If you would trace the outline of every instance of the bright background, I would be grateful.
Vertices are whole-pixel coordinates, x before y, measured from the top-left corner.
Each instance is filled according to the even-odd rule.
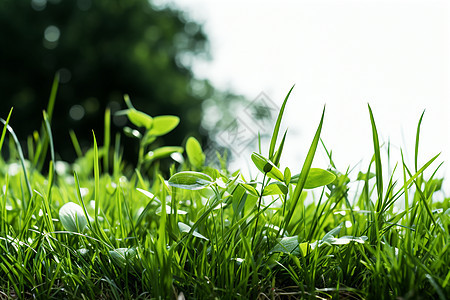
[[[338,168],[343,172],[348,166],[353,167],[362,159],[366,162],[356,167],[366,169],[368,160],[373,152],[371,131],[367,103],[371,104],[382,143],[390,140],[393,152],[402,147],[406,155],[409,166],[413,167],[414,146],[417,123],[422,112],[426,108],[422,125],[419,164],[423,164],[435,154],[442,152],[440,160],[450,161],[450,118],[450,6],[448,1],[347,1],[234,1],[179,0],[171,2],[160,1],[161,6],[170,3],[186,11],[190,17],[203,24],[210,41],[212,60],[208,62],[200,61],[194,63],[194,71],[200,77],[208,78],[219,88],[229,88],[253,100],[262,90],[275,102],[280,105],[291,86],[296,84],[285,114],[284,125],[289,128],[286,150],[282,164],[298,166],[299,171],[319,121],[322,108],[326,103],[326,114],[322,137],[328,148],[333,150],[333,156]],[[313,165],[327,167],[322,150]],[[445,163],[441,172],[450,170]]]

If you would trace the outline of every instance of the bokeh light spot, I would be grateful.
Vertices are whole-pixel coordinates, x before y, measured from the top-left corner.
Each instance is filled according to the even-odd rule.
[[[60,36],[60,32],[59,28],[53,25],[51,25],[46,28],[44,32],[44,37],[48,42],[53,43],[58,41]]]
[[[70,117],[74,120],[77,121],[81,120],[84,116],[85,115],[85,111],[83,107],[80,105],[75,105],[71,107],[69,113]]]
[[[31,3],[32,8],[37,11],[42,11],[46,8],[47,2],[47,0],[32,0]]]

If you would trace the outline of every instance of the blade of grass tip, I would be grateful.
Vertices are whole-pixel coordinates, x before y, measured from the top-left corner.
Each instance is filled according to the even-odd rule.
[[[51,122],[52,118],[55,104],[55,102],[59,84],[59,72],[57,72],[54,77],[48,104],[47,109],[48,119],[51,124]]]
[[[281,156],[284,146],[287,133],[287,130],[286,130],[281,141],[280,145],[278,149],[275,153],[275,156],[273,162],[276,166],[278,166],[281,158]]]
[[[92,131],[93,135],[94,149],[94,179],[95,185],[94,190],[94,194],[95,212],[94,221],[97,232],[97,235],[102,238],[103,238],[105,243],[109,240],[105,233],[104,230],[101,229],[98,216],[99,216],[100,210],[100,186],[99,179],[100,181],[99,162],[99,157],[98,146],[94,131]]]
[[[432,195],[432,194],[427,197],[421,189],[421,187],[417,181],[415,180],[414,179],[414,183],[416,186],[416,191],[419,195],[419,201],[420,199],[428,215],[432,221],[434,225],[438,228],[440,228],[437,224],[430,207],[428,203],[429,202],[428,199],[430,199]],[[410,176],[412,175],[408,169],[407,167],[406,170]],[[443,163],[442,163],[437,167],[439,168]],[[421,174],[423,169],[424,168],[420,168],[422,169],[418,171],[422,171]],[[436,169],[435,173],[437,171]],[[410,179],[411,180],[413,177]],[[439,154],[436,157],[435,155],[436,158]]]
[[[376,126],[373,115],[370,105],[368,103],[368,106],[370,117],[372,129],[373,140],[374,150],[374,154],[376,173],[376,182],[378,198],[377,203],[377,212],[379,212],[381,208],[383,196],[383,184],[382,169],[380,149],[379,140],[377,131]]]
[[[35,156],[34,151],[33,136],[28,136],[27,141],[28,158],[31,162]]]
[[[44,110],[43,113],[44,122],[47,133],[48,139],[49,137],[50,149],[51,159],[49,167],[49,175],[48,182],[47,197],[44,197],[44,204],[45,208],[47,211],[47,216],[49,223],[51,231],[52,232],[54,231],[51,212],[50,208],[51,198],[52,187],[53,187],[55,176],[56,174],[54,166],[55,166],[55,158],[54,145],[51,128],[47,113]]]
[[[50,148],[51,159],[55,164],[55,158],[54,143],[53,141],[51,128],[48,114],[44,111],[43,112],[43,116],[46,129],[48,138],[49,138]]]
[[[409,196],[408,189],[406,183],[407,183],[406,174],[407,174],[406,171],[405,166],[406,166],[402,149],[400,149],[401,153],[402,162],[403,178],[404,185],[403,187],[404,201],[404,205],[405,211],[409,212]],[[409,222],[409,214],[406,214],[405,217],[405,224],[408,224]]]
[[[128,94],[125,94],[124,96],[124,100],[126,104],[129,109],[134,109],[134,107],[131,102],[130,98]]]
[[[260,132],[258,132],[258,145],[259,153],[261,154],[262,153],[261,140]]]
[[[322,137],[320,140],[323,147],[326,153],[328,158],[329,158],[330,164],[334,169],[337,169],[334,162],[332,158],[332,152],[329,152],[325,145],[325,144],[322,139]]]
[[[80,158],[83,156],[83,152],[82,151],[79,143],[75,133],[73,130],[70,130],[69,132],[72,143],[74,147],[74,149],[79,159]]]
[[[1,152],[4,141],[6,134],[7,128],[12,114],[13,108],[11,108],[7,118],[5,122],[4,121],[4,125],[0,141],[0,152]]]
[[[11,126],[8,125],[4,119],[0,118],[0,122],[2,122],[10,133],[13,138],[19,157],[24,174],[25,181],[30,198],[31,199],[33,194],[31,186],[26,168],[25,164],[25,160],[21,146],[19,141],[14,131]],[[27,207],[27,204],[25,200],[26,199],[23,199],[24,208],[26,211]]]
[[[93,228],[84,202],[82,197],[81,192],[79,181],[79,179],[77,174],[74,170],[74,178],[76,191],[78,198],[78,199],[82,206],[89,228]]]
[[[119,133],[116,133],[115,140],[114,154],[113,169],[113,176],[114,178],[118,178],[120,175],[121,169],[120,167],[121,163],[120,144],[120,137],[121,137]]]
[[[49,144],[49,138],[48,133],[45,128],[46,126],[44,121],[41,127],[41,135],[43,138],[39,140],[36,149],[36,153],[33,160],[33,167],[37,167],[38,170],[42,170],[45,162],[46,157]],[[55,104],[56,96],[58,88],[59,82],[59,75],[60,74],[56,73],[54,79],[51,90],[47,109],[48,117],[48,121],[51,125],[51,121]],[[44,132],[47,133],[47,135],[44,134]]]
[[[273,156],[278,135],[281,122],[287,101],[295,85],[293,85],[289,91],[280,109],[271,139],[269,151],[269,159],[273,160]]]
[[[103,145],[104,156],[103,160],[104,164],[104,172],[108,173],[109,163],[109,159],[110,139],[110,129],[111,117],[111,113],[109,108],[108,107],[105,111],[104,124],[104,147]]]
[[[92,131],[93,135],[94,149],[94,175],[95,185],[94,192],[95,212],[94,220],[98,228],[100,228],[98,221],[99,209],[99,201],[100,203],[99,196],[99,165],[98,148],[96,139],[94,131]]]
[[[415,157],[414,155],[415,170],[417,173],[418,167],[418,155],[419,143],[420,129],[423,118],[425,111],[425,109],[422,113],[417,126],[416,138],[415,145]]]
[[[44,218],[44,222],[47,226],[49,234],[53,237],[53,232],[55,231],[53,221],[52,215],[50,207],[51,197],[52,186],[54,181],[54,168],[53,161],[50,161],[49,166],[49,174],[48,183],[47,194],[45,195],[41,195],[43,205],[45,212]]]
[[[316,132],[302,168],[296,188],[294,189],[294,193],[291,200],[292,204],[291,208],[288,213],[285,223],[285,228],[287,228],[291,219],[296,206],[300,198],[308,175],[310,170],[319,141],[324,119],[325,111],[325,106],[324,106],[320,122],[318,128]]]
[[[425,164],[413,175],[412,175],[410,171],[404,162],[403,165],[407,173],[410,177],[406,183],[404,185],[404,187],[409,188],[409,185],[415,182],[416,178],[420,176],[440,155],[440,153],[439,153],[432,158]],[[397,193],[392,196],[392,198],[395,198],[399,196],[399,195],[402,191],[402,189],[400,189]]]

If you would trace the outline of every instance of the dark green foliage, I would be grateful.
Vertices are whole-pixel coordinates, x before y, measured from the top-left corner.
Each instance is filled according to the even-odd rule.
[[[168,144],[181,144],[185,136],[193,132],[197,133],[201,118],[201,103],[214,92],[208,82],[195,79],[186,60],[207,54],[207,41],[200,25],[187,19],[182,12],[172,9],[156,9],[148,0],[68,0],[58,1],[5,0],[0,3],[0,116],[6,118],[10,108],[15,106],[11,123],[21,141],[41,125],[41,113],[47,106],[49,92],[54,74],[59,72],[60,84],[52,123],[54,140],[58,141],[55,151],[66,159],[72,160],[75,156],[68,133],[70,128],[74,130],[82,147],[90,146],[92,128],[101,138],[103,114],[107,106],[112,109],[112,137],[122,126],[126,119],[113,114],[123,106],[123,94],[129,93],[136,107],[155,116],[165,114],[183,115],[183,124],[165,139]]]

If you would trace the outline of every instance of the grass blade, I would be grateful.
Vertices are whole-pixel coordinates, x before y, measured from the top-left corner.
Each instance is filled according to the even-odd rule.
[[[26,184],[30,199],[31,199],[33,194],[31,186],[26,168],[25,164],[25,160],[21,146],[19,141],[14,131],[11,126],[8,125],[4,119],[0,118],[0,122],[2,122],[10,133],[13,138],[19,157],[23,171]],[[27,203],[23,198],[24,209],[27,210]]]
[[[318,144],[323,124],[325,112],[325,107],[324,107],[319,125],[314,137],[301,171],[298,182],[291,199],[292,204],[285,221],[284,227],[286,230],[288,226],[291,219],[296,206],[299,200],[307,179],[309,171],[311,167]]]
[[[96,139],[95,134],[93,131],[94,151],[94,176],[95,184],[94,191],[95,211],[95,217],[94,215],[95,224],[99,227],[98,219],[100,203],[99,188],[100,190],[99,178],[100,174],[99,173],[99,158],[97,142]]]
[[[82,151],[79,143],[75,133],[73,130],[69,130],[71,131],[69,132],[72,143],[74,147],[74,149],[78,157],[79,158],[83,157],[83,153]]]
[[[377,212],[379,212],[381,208],[383,196],[383,186],[382,167],[380,149],[378,134],[376,126],[371,108],[369,104],[368,103],[368,108],[369,110],[372,129],[373,140],[374,150],[374,158],[376,170],[376,182],[378,198],[377,205]]]
[[[417,173],[418,167],[418,155],[419,143],[420,129],[422,121],[425,111],[425,109],[422,113],[417,126],[416,138],[415,147],[415,151],[414,162],[415,170]]]
[[[59,72],[57,72],[54,77],[48,104],[47,109],[49,123],[51,123],[52,118],[55,104],[55,102],[59,84]]]
[[[295,85],[293,85],[287,95],[280,109],[271,139],[269,151],[269,159],[273,160],[273,157],[275,149],[277,139],[282,118],[285,108],[288,99]]]
[[[110,141],[111,113],[109,108],[108,107],[105,111],[104,122],[104,143],[103,150],[104,155],[103,159],[104,167],[104,172],[108,172],[109,164],[109,157]]]
[[[13,108],[11,108],[7,118],[5,122],[4,121],[4,126],[1,137],[0,142],[0,152],[1,152],[4,141],[6,134],[7,129],[10,119],[10,118],[12,114]]]

